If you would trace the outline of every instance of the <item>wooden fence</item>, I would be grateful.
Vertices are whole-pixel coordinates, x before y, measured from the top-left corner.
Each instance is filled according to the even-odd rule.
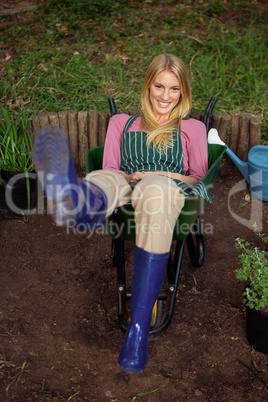
[[[42,112],[38,116],[34,116],[29,124],[28,129],[33,135],[42,127],[48,124],[56,125],[60,127],[65,134],[69,142],[74,162],[76,166],[85,167],[87,150],[91,148],[104,145],[107,128],[111,114],[105,111],[80,111],[68,110],[70,111],[50,112]],[[226,142],[242,161],[246,161],[247,157],[248,151],[252,146],[260,144],[261,134],[261,120],[258,118],[249,114],[241,114],[238,112],[234,111],[227,114],[223,114],[219,112],[214,112],[211,117],[210,128],[217,128],[221,139]],[[189,116],[199,120],[204,117],[199,111],[192,111]],[[123,110],[122,112],[132,115],[138,114],[136,107],[129,110]]]

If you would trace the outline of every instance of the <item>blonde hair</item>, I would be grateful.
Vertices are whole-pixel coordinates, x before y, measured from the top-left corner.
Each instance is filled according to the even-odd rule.
[[[172,133],[178,130],[181,120],[187,116],[190,113],[192,105],[192,98],[187,68],[184,62],[178,57],[172,54],[164,53],[155,57],[149,66],[146,74],[140,96],[141,120],[141,129],[146,132],[148,136],[146,144],[150,146],[153,142],[156,147],[164,150],[166,146],[171,147],[172,145]],[[162,124],[157,121],[153,111],[152,105],[150,99],[150,88],[158,74],[165,70],[174,73],[179,81],[181,94],[178,104],[172,109],[169,120],[166,123]]]

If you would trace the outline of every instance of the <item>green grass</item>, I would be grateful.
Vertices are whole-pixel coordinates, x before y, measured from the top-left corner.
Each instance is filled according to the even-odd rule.
[[[0,17],[0,39],[2,63],[0,69],[1,79],[0,98],[1,106],[19,115],[31,116],[44,110],[57,111],[70,109],[81,110],[108,110],[107,97],[114,96],[119,110],[137,105],[145,70],[154,56],[161,52],[172,52],[182,57],[189,67],[193,96],[193,108],[200,111],[204,110],[211,96],[220,97],[215,109],[226,113],[232,110],[252,113],[262,119],[262,141],[268,141],[267,124],[267,22],[257,1],[235,0],[224,2],[218,0],[206,1],[150,1],[152,2],[118,0],[118,2],[85,0],[59,2],[47,0],[45,4],[41,3],[36,12]]]
[[[24,117],[20,122],[18,119],[10,118],[6,110],[4,108],[0,113],[0,186],[1,184],[1,170],[11,171],[26,172],[34,170],[32,159],[32,139],[27,130],[28,120]]]

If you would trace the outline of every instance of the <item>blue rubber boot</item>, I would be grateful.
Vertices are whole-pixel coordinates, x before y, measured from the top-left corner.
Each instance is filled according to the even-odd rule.
[[[64,134],[59,127],[48,125],[40,129],[35,139],[33,155],[34,163],[36,170],[38,174],[38,178],[45,190],[47,197],[48,211],[52,213],[54,219],[58,226],[67,225],[75,227],[82,223],[87,230],[96,230],[101,226],[105,218],[107,207],[107,199],[105,193],[96,185],[87,181],[77,178],[70,151],[68,142]]]
[[[131,305],[131,321],[127,330],[125,340],[119,356],[118,364],[121,370],[131,373],[138,373],[146,368],[148,357],[148,346],[150,325],[153,307],[161,289],[169,256],[169,252],[161,254],[156,254],[150,253],[136,246],[135,251],[135,260],[132,284]]]

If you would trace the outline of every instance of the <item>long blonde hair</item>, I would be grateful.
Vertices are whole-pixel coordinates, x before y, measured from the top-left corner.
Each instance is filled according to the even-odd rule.
[[[188,73],[185,63],[178,57],[172,54],[164,53],[155,57],[149,66],[146,74],[140,96],[141,120],[141,129],[146,132],[148,136],[146,143],[149,147],[153,142],[156,147],[164,150],[168,146],[172,146],[172,134],[174,130],[178,130],[180,122],[184,118],[190,113],[192,104],[192,98],[189,80]],[[157,121],[155,117],[150,99],[150,88],[158,74],[165,70],[174,73],[178,79],[180,86],[181,95],[178,103],[171,112],[169,120],[166,123],[162,124]]]

